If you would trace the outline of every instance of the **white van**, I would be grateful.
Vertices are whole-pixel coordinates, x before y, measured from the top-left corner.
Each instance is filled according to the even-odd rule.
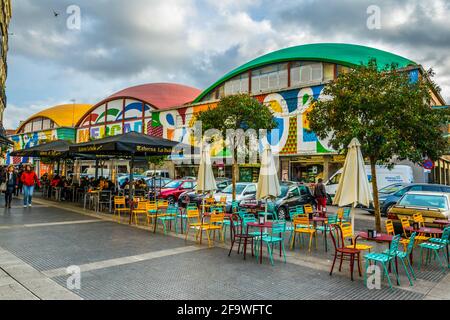
[[[151,177],[157,177],[170,178],[168,170],[149,170],[144,173],[144,176]]]
[[[91,167],[92,168],[86,168],[82,174],[81,173],[82,178],[84,176],[89,177],[87,178],[95,177],[95,173],[96,169]],[[109,178],[110,176],[110,169],[103,168],[105,169],[98,168],[98,177],[102,177]]]
[[[376,166],[377,182],[378,190],[388,185],[395,183],[413,183],[414,181],[413,171],[411,167],[406,165],[396,165],[390,170],[384,166]],[[333,198],[336,193],[337,188],[343,169],[340,169],[327,181],[325,183],[327,193]],[[371,192],[372,192],[372,185],[371,183],[372,177],[370,165],[366,165],[365,168],[368,179]]]

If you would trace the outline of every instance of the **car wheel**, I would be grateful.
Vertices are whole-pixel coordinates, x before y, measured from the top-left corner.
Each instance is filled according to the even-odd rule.
[[[281,220],[289,220],[289,216],[288,211],[285,207],[280,207],[278,210],[278,218]]]
[[[173,196],[169,196],[167,199],[169,203],[169,204],[173,205],[175,202],[175,197]]]

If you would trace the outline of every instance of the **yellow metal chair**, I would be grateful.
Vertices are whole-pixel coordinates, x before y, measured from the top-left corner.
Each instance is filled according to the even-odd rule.
[[[166,200],[158,200],[157,205],[159,210],[160,209],[164,209],[164,210],[168,208],[169,206],[169,202]]]
[[[222,213],[217,213],[213,212],[210,216],[210,218],[209,223],[202,223],[200,224],[199,233],[205,231],[207,238],[208,242],[208,246],[211,247],[215,240],[215,234],[216,230],[219,230],[219,239],[223,238],[223,224],[225,215],[222,211]],[[211,231],[215,232],[214,233],[214,237],[212,242],[211,240]]]
[[[374,247],[369,245],[361,243],[357,243],[355,247],[355,237],[354,237],[352,224],[349,222],[344,222],[341,224],[341,228],[344,241],[348,239],[350,239],[352,244],[344,246],[347,248],[353,248],[357,249],[361,251],[365,251],[367,250],[370,254],[370,250]]]
[[[307,215],[299,215],[294,217],[293,222],[294,234],[292,238],[291,245],[291,249],[294,247],[297,234],[301,235],[305,234],[309,235],[309,247],[308,251],[310,252],[311,251],[312,239],[314,236],[315,240],[315,245],[317,249],[317,241],[316,230],[312,224],[311,225]]]
[[[147,206],[148,202],[146,201],[139,201],[136,207],[132,209],[132,215],[134,216],[135,224],[138,225],[138,215],[146,215],[147,213]]]
[[[402,226],[403,231],[403,235],[405,239],[409,239],[410,232],[408,232],[407,228],[411,227],[408,217],[400,217],[400,219]],[[415,241],[420,242],[424,242],[431,238],[422,234],[417,234],[415,238]]]
[[[302,207],[304,207],[304,213],[307,215],[313,214],[314,212],[314,210],[311,204],[306,204]]]
[[[118,221],[120,222],[121,220],[120,213],[123,212],[130,214],[131,210],[131,209],[126,206],[126,201],[125,197],[121,196],[115,196],[114,199],[114,216],[118,215]]]
[[[388,219],[385,223],[386,233],[389,235],[395,236],[395,231],[393,223],[393,221]],[[399,243],[403,245],[405,252],[409,243],[409,238],[401,238]],[[408,223],[409,225],[409,222]]]
[[[196,230],[196,239],[197,239],[202,222],[200,217],[200,213],[198,209],[199,208],[190,208],[186,210],[186,232],[185,239],[187,240],[190,228],[191,229],[192,228]]]
[[[421,213],[416,213],[414,214],[413,215],[413,220],[416,224],[417,222],[419,226],[419,228],[424,227],[425,227],[425,221]]]
[[[156,228],[156,220],[159,215],[159,212],[158,207],[156,202],[152,201],[153,202],[147,202],[146,205],[146,209],[147,225],[150,226],[150,221],[152,220],[155,225],[155,230]]]

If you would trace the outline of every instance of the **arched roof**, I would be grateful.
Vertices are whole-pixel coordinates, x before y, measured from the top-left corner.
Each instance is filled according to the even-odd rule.
[[[62,127],[71,127],[77,123],[85,114],[89,110],[92,108],[92,105],[84,104],[66,104],[62,105],[59,105],[49,108],[43,110],[35,114],[30,117],[20,125],[16,131],[18,134],[26,124],[35,119],[40,117],[47,118],[53,121],[57,126]]]
[[[317,44],[310,44],[291,47],[272,52],[268,54],[259,57],[235,69],[225,75],[204,91],[196,98],[194,102],[199,102],[204,97],[218,86],[228,80],[246,71],[268,64],[297,60],[314,61],[321,61],[339,64],[350,67],[363,64],[367,64],[371,59],[376,58],[379,68],[383,68],[387,64],[397,63],[399,68],[407,67],[409,65],[417,65],[416,63],[403,57],[381,50],[369,47],[359,45],[335,43],[321,43]]]
[[[170,83],[150,83],[127,88],[116,93],[107,98],[107,100],[111,100],[115,98],[134,98],[145,102],[151,105],[157,109],[165,109],[183,105],[191,102],[202,92],[198,89],[180,84]]]

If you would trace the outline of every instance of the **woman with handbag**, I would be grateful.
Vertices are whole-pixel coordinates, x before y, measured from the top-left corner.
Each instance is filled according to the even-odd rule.
[[[25,167],[25,171],[21,174],[20,180],[22,181],[24,190],[24,208],[28,206],[29,207],[33,206],[32,205],[31,203],[35,185],[36,183],[40,188],[40,181],[37,176],[35,172],[33,170],[31,165],[26,163]]]
[[[15,171],[14,165],[10,165],[7,170],[2,180],[2,187],[5,188],[5,208],[11,208],[11,205],[12,197],[14,193],[18,186],[18,176],[16,172]]]

